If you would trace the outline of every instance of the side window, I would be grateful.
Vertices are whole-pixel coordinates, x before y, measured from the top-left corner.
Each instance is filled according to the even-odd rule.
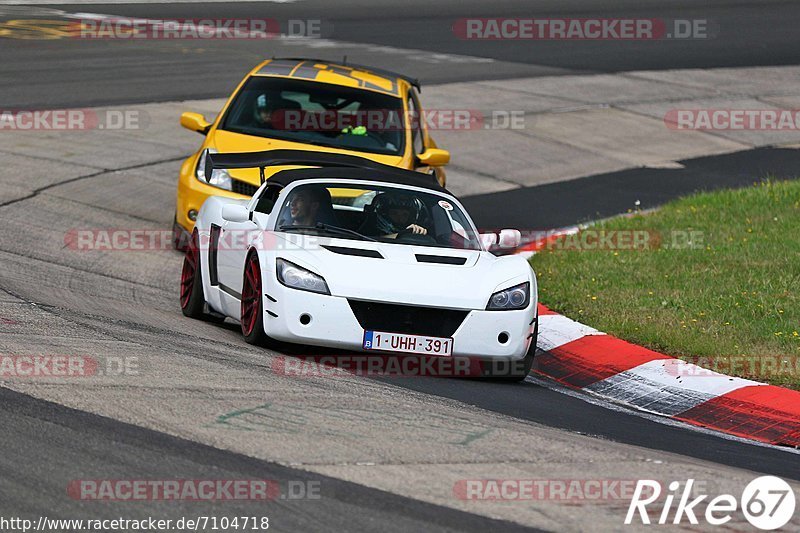
[[[421,126],[423,118],[420,114],[420,109],[412,88],[409,92],[408,104],[409,114],[409,120],[411,121],[412,143],[415,154],[419,155],[425,151],[422,128]]]
[[[270,214],[281,191],[282,191],[282,187],[277,185],[270,185],[272,186],[267,186],[259,198],[254,210],[260,213]]]

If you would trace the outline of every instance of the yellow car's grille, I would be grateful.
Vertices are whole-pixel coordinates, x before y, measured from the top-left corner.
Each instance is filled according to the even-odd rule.
[[[236,193],[245,195],[249,196],[253,196],[257,190],[258,187],[249,183],[232,178],[232,191]]]

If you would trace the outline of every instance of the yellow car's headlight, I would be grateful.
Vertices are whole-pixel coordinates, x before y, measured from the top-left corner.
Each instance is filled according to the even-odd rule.
[[[207,177],[205,174],[205,169],[206,157],[208,153],[217,153],[217,150],[210,148],[204,150],[198,160],[198,163],[196,169],[196,176],[198,180],[212,186],[220,188],[225,190],[232,191],[232,180],[227,170],[223,169],[217,169],[213,170],[211,176]]]

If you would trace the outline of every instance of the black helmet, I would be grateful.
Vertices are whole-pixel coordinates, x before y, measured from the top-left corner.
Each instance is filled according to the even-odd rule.
[[[424,204],[420,199],[412,195],[401,193],[388,192],[379,195],[374,201],[377,229],[379,234],[393,234],[405,229],[408,225],[418,223],[424,210]],[[393,209],[401,209],[408,210],[410,214],[409,220],[400,227],[389,217],[389,211]]]

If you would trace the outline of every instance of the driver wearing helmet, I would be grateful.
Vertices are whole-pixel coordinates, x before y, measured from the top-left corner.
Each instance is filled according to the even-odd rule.
[[[272,119],[273,109],[268,103],[267,94],[262,94],[257,97],[254,115],[255,125],[262,128],[272,128]]]
[[[380,195],[375,199],[375,217],[376,221],[374,234],[387,238],[396,238],[400,232],[407,231],[414,234],[427,235],[428,230],[419,223],[425,208],[423,202],[417,197],[410,195],[387,192]]]

